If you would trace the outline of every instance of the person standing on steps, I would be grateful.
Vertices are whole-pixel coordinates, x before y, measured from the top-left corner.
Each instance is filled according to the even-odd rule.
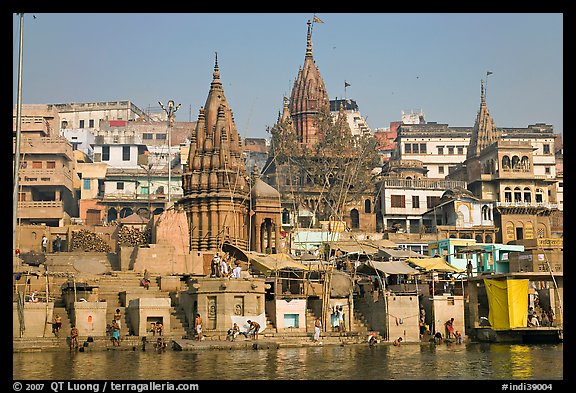
[[[79,333],[78,328],[74,325],[73,324],[71,328],[70,339],[70,350],[78,349],[79,345],[78,339]]]
[[[318,342],[319,340],[321,331],[322,323],[319,317],[317,317],[314,324],[314,331],[313,342]]]
[[[114,316],[114,320],[115,320],[119,327],[120,329],[121,327],[121,314],[120,309],[116,309],[115,312]]]
[[[194,324],[196,336],[196,341],[198,341],[202,340],[202,319],[199,313],[197,313],[195,319]]]
[[[43,235],[41,242],[42,252],[45,253],[47,252],[47,248],[48,240],[46,236],[47,235]]]

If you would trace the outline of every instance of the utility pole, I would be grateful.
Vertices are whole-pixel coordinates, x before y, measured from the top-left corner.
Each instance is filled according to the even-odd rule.
[[[14,162],[14,179],[13,202],[13,255],[15,255],[17,247],[17,218],[19,195],[19,180],[20,158],[21,126],[22,91],[22,63],[23,41],[23,29],[24,13],[20,13],[20,29],[19,52],[17,99],[16,139]]]
[[[168,125],[168,202],[172,201],[171,200],[171,130],[173,126],[175,117],[175,113],[179,108],[182,104],[178,104],[176,107],[173,100],[168,100],[168,108],[165,108],[161,101],[158,102],[161,108],[165,111],[167,115]]]

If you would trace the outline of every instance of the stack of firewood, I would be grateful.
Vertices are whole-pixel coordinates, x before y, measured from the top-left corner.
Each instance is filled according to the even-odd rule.
[[[100,252],[110,252],[111,248],[104,240],[95,233],[85,229],[83,229],[76,231],[72,231],[72,250],[78,250]]]
[[[121,246],[136,246],[147,245],[149,236],[147,231],[142,231],[138,228],[133,227],[123,226],[118,233],[118,244]]]

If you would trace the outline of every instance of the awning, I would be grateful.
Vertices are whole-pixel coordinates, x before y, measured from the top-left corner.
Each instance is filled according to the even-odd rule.
[[[264,254],[253,252],[245,252],[244,254],[248,257],[249,264],[266,276],[271,274],[272,272],[280,270],[295,270],[306,271],[310,269],[307,266],[293,259],[288,254]]]
[[[411,267],[403,261],[390,261],[386,262],[374,261],[367,261],[358,267],[357,271],[362,272],[369,272],[372,270],[377,270],[382,273],[387,274],[418,274],[421,272]]]
[[[440,257],[433,257],[431,258],[406,258],[405,262],[415,265],[428,271],[454,272],[461,273],[465,271],[460,269],[459,269],[447,263],[445,259]]]
[[[223,243],[221,248],[223,252],[227,253],[234,258],[244,262],[248,262],[248,257],[246,254],[246,252],[239,248],[229,243],[225,242],[226,243]]]
[[[377,251],[379,257],[388,258],[402,259],[411,258],[419,258],[423,257],[423,255],[414,251],[410,249],[399,249],[401,250],[393,249],[381,249]]]

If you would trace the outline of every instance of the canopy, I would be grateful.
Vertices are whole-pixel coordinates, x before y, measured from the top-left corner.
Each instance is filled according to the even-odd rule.
[[[433,257],[429,258],[409,258],[405,259],[405,262],[413,264],[428,271],[454,272],[459,273],[463,273],[464,271],[453,266],[447,263],[445,259],[441,257]]]
[[[310,269],[307,266],[293,259],[287,254],[265,254],[253,252],[243,252],[247,257],[250,264],[256,269],[265,275],[269,275],[271,272],[281,270],[299,270],[306,271]]]
[[[368,261],[358,267],[357,271],[363,272],[364,271],[377,270],[385,274],[419,274],[419,271],[409,266],[403,261],[392,261],[384,262],[372,261]]]
[[[510,279],[504,280],[488,279],[484,279],[485,286],[489,305],[489,313],[488,318],[491,325],[494,330],[505,330],[518,327],[527,327],[528,295],[528,279]]]
[[[410,249],[399,249],[401,250],[393,249],[380,249],[378,252],[378,256],[381,257],[391,259],[389,258],[398,259],[415,258],[419,258],[423,257],[423,255],[414,251]]]
[[[227,253],[234,258],[244,262],[248,262],[248,257],[246,254],[246,252],[239,248],[227,242],[226,242],[224,243],[223,243],[221,248],[223,252]]]

